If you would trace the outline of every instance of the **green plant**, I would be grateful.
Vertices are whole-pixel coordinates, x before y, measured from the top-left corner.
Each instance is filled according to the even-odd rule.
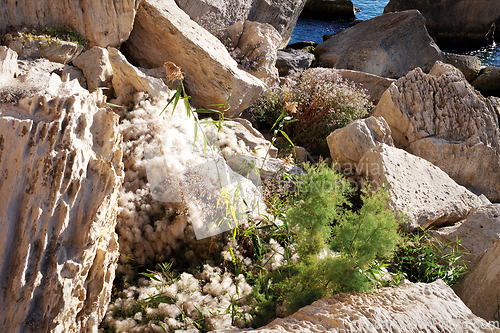
[[[329,152],[325,138],[336,129],[345,126],[354,120],[365,117],[373,106],[363,89],[341,78],[334,72],[328,69],[309,69],[302,74],[298,73],[290,76],[289,83],[281,87],[275,84],[268,87],[267,91],[248,109],[252,118],[262,125],[269,128],[278,118],[282,112],[286,109],[286,116],[292,117],[296,122],[289,124],[284,128],[295,143],[305,147],[314,154],[327,156]]]
[[[368,290],[381,284],[375,278],[384,266],[381,261],[392,257],[400,238],[397,232],[398,222],[393,211],[388,206],[388,195],[383,189],[374,192],[368,187],[361,192],[362,205],[358,210],[353,210],[349,199],[351,189],[343,177],[323,163],[315,166],[305,165],[306,174],[299,179],[297,186],[298,194],[288,201],[289,208],[284,215],[292,231],[293,246],[299,257],[297,262],[274,272],[257,274],[252,276],[255,290],[252,295],[255,307],[254,316],[262,325],[272,318],[276,307],[284,302],[289,314],[320,298],[342,292]]]
[[[451,286],[457,283],[467,272],[466,260],[461,259],[462,255],[467,254],[460,245],[461,240],[457,239],[454,243],[443,244],[423,230],[419,233],[406,233],[401,246],[397,253],[391,268],[395,273],[404,277],[412,282],[422,282],[429,283],[441,278],[446,283]]]

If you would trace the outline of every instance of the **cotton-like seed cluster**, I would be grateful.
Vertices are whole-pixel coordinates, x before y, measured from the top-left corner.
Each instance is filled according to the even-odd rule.
[[[117,228],[119,238],[121,257],[118,273],[129,274],[128,266],[145,265],[165,262],[172,258],[174,253],[181,252],[192,260],[209,253],[207,249],[212,240],[196,241],[192,223],[198,216],[194,202],[188,202],[193,208],[189,212],[184,202],[164,202],[154,199],[150,191],[151,183],[148,179],[147,154],[165,154],[166,168],[170,172],[164,176],[166,181],[175,174],[181,174],[191,165],[197,165],[206,161],[204,157],[193,151],[194,131],[194,119],[187,116],[185,108],[178,105],[175,111],[170,107],[160,116],[168,100],[152,101],[137,93],[135,107],[132,111],[120,111],[121,115],[120,130],[123,136],[125,179],[119,198],[119,210]],[[198,142],[196,150],[203,149]],[[175,190],[175,183],[173,186],[169,191]]]
[[[114,304],[109,306],[104,322],[107,327],[114,328],[117,333],[134,332],[163,332],[160,323],[168,330],[188,330],[197,331],[195,323],[212,330],[230,328],[245,328],[251,319],[249,313],[251,309],[244,299],[252,290],[251,286],[247,284],[243,276],[234,277],[228,272],[223,273],[221,269],[205,264],[201,272],[195,275],[184,272],[174,281],[169,281],[160,273],[152,280],[141,279],[138,286],[131,286],[120,293]],[[165,302],[144,308],[137,306],[139,301],[146,302],[156,295],[161,295],[170,299],[170,304]],[[120,313],[128,314],[127,318],[121,317]]]

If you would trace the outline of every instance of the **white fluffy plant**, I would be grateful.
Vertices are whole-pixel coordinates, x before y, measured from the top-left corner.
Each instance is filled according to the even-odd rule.
[[[189,262],[209,259],[211,253],[220,253],[224,244],[205,237],[215,235],[243,223],[252,208],[258,214],[260,191],[252,181],[232,171],[225,163],[216,143],[204,134],[202,128],[203,123],[191,109],[181,81],[178,90],[158,99],[150,99],[147,95],[139,93],[135,95],[134,108],[130,111],[120,111],[121,119],[120,129],[124,138],[125,183],[121,191],[117,229],[119,236],[121,257],[118,272],[123,278],[123,289],[109,309],[103,326],[112,328],[117,332],[158,332],[196,327],[199,320],[212,329],[247,325],[250,309],[243,299],[252,291],[242,275],[235,276],[207,264],[200,274],[181,273],[178,278],[168,281],[156,274],[138,280],[133,267],[153,267],[157,264],[167,262],[178,264],[180,259]],[[159,295],[168,296],[171,301],[147,303]]]

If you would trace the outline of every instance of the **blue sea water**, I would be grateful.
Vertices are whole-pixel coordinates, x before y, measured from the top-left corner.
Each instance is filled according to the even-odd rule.
[[[319,43],[323,42],[323,36],[325,35],[334,33],[341,29],[348,28],[351,22],[319,20],[311,18],[306,18],[300,17],[293,32],[290,42],[291,43],[302,41],[313,41]],[[352,0],[355,6],[361,10],[356,15],[356,19],[367,20],[382,14],[385,7],[390,0]],[[483,66],[500,66],[500,46],[494,45],[492,46],[487,46],[475,51],[468,52],[467,54],[471,54],[477,56],[481,61]]]

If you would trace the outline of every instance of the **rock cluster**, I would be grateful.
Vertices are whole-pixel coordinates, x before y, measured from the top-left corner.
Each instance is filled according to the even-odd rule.
[[[430,71],[436,60],[442,60],[442,52],[427,33],[424,17],[416,10],[385,14],[358,24],[353,27],[344,30],[317,46],[315,53],[318,66],[354,70],[390,78],[399,78],[415,68],[420,67],[426,72]]]
[[[118,116],[106,107],[105,100],[100,92],[90,93],[80,87],[77,81],[62,82],[58,75],[41,74],[35,70],[11,80],[0,88],[0,95],[11,94],[9,102],[0,103],[0,197],[0,231],[0,283],[2,287],[0,299],[5,306],[0,315],[0,327],[7,332],[94,332],[104,315],[105,307],[109,301],[118,257],[118,241],[115,232],[118,193],[123,180],[121,137],[118,131]]]
[[[403,282],[398,288],[386,288],[366,294],[362,293],[341,294],[317,301],[310,305],[301,309],[294,314],[283,319],[276,319],[267,326],[254,330],[245,330],[245,332],[260,332],[264,333],[283,332],[370,332],[376,331],[414,333],[425,331],[432,332],[448,331],[453,332],[500,332],[498,328],[473,314],[455,294],[443,281],[439,280],[430,284]],[[242,330],[224,331],[227,332],[243,332]]]

